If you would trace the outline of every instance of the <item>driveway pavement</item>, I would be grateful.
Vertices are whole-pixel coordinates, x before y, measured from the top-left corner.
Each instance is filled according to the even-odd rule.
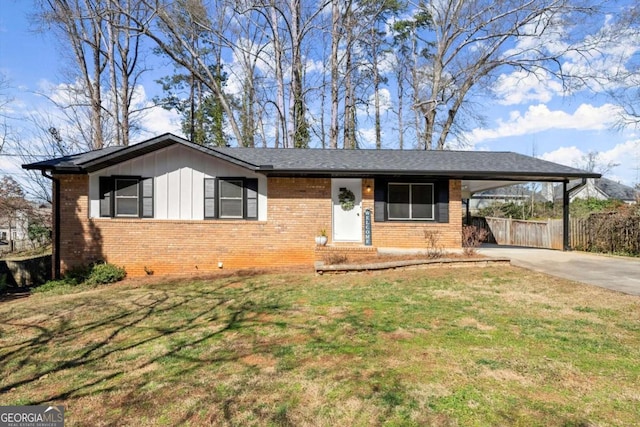
[[[575,281],[606,288],[628,294],[640,296],[640,259],[598,255],[581,252],[564,252],[555,250],[493,245],[482,245],[478,252],[486,256],[503,257],[511,258],[511,264],[551,275]]]

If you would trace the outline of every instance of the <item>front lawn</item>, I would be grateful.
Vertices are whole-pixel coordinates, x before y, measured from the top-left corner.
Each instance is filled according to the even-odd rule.
[[[397,271],[371,274],[321,276],[300,273],[239,276],[204,280],[181,279],[148,284],[132,281],[69,295],[38,294],[25,299],[0,303],[0,405],[17,405],[54,403],[65,405],[66,426],[135,425],[264,425],[319,426],[422,425],[439,426],[627,426],[640,424],[640,298],[568,282],[513,267]]]

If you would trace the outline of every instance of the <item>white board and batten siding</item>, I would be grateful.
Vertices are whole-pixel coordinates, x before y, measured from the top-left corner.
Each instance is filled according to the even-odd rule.
[[[154,178],[154,218],[173,220],[204,220],[204,178],[232,177],[258,178],[258,220],[267,221],[267,178],[246,169],[186,147],[178,145],[167,147],[98,171],[90,174],[90,217],[99,218],[99,176],[138,176]]]

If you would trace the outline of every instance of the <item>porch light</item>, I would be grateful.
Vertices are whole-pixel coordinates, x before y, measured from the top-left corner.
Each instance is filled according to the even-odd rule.
[[[366,192],[369,193],[371,192],[371,185],[367,185],[366,188]]]

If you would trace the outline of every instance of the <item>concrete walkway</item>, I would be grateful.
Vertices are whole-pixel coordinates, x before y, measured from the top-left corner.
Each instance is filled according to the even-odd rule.
[[[571,280],[601,287],[633,295],[640,295],[640,259],[600,255],[581,252],[565,252],[554,250],[508,246],[484,245],[478,250],[481,254],[493,257],[505,257],[511,259],[512,264],[518,266]]]

